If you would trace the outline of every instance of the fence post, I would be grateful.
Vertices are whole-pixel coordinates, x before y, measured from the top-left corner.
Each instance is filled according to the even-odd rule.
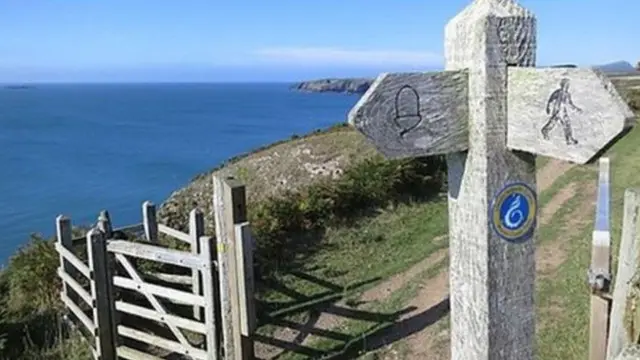
[[[215,256],[215,252],[214,248],[211,244],[212,238],[205,236],[199,237],[199,246],[201,251],[200,255],[205,259],[205,266],[202,270],[202,286],[205,305],[204,308],[204,320],[206,328],[206,340],[207,360],[217,360],[219,355],[219,331],[218,333],[219,323],[218,312],[216,308],[217,300],[216,291],[217,285],[217,270],[214,262]]]
[[[110,272],[107,251],[107,240],[105,234],[98,229],[94,228],[89,231],[86,236],[89,267],[91,271],[91,279],[90,279],[93,313],[93,318],[96,326],[96,330],[94,334],[96,343],[96,350],[100,359],[116,359],[116,325],[114,317],[115,311],[115,306],[113,296],[112,278]]]
[[[640,190],[636,189],[626,189],[624,197],[624,209],[621,240],[619,251],[618,264],[618,268],[616,274],[613,295],[607,351],[607,359],[612,360],[617,356],[628,343],[628,336],[625,329],[624,321],[627,298],[630,288],[630,282],[638,267],[638,257],[640,249],[640,245],[638,241],[639,229],[640,201]]]
[[[606,360],[606,354],[607,336],[610,304],[609,293],[611,277],[610,220],[610,166],[608,158],[601,158],[599,162],[599,179],[596,212],[595,226],[592,237],[592,249],[591,266],[589,270],[589,282],[591,289],[591,312],[590,319],[589,360]]]
[[[110,239],[112,237],[113,229],[110,216],[108,211],[106,210],[102,210],[99,215],[98,220],[98,229],[103,232],[103,233],[106,237],[106,239]]]
[[[194,254],[200,254],[201,250],[200,245],[200,239],[204,234],[204,220],[203,213],[197,209],[193,209],[189,215],[189,233],[191,240],[191,252]],[[200,276],[200,272],[196,269],[192,269],[192,292],[196,295],[200,295],[202,291],[202,281]],[[201,309],[198,305],[194,305],[193,310],[193,315],[195,319],[200,320],[202,319],[202,313]]]
[[[230,360],[242,360],[247,359],[241,346],[242,338],[240,327],[240,304],[238,300],[238,281],[235,251],[235,224],[246,222],[246,198],[244,185],[232,178],[224,178],[213,175],[214,194],[213,205],[215,220],[217,247],[217,255],[219,276],[222,326],[222,337],[224,349],[224,358]]]
[[[158,227],[156,215],[156,208],[154,204],[149,201],[145,201],[142,205],[143,219],[143,223],[146,239],[148,241],[152,243],[157,243],[158,239]]]
[[[256,326],[255,295],[254,294],[254,276],[253,249],[254,241],[249,223],[246,222],[235,226],[236,259],[239,288],[239,293],[240,325],[242,337],[242,350],[247,359],[251,359],[255,358],[253,337]]]
[[[56,216],[56,235],[57,241],[61,247],[73,253],[72,233],[72,229],[71,220],[63,215]],[[60,265],[64,272],[70,275],[73,268],[61,253],[60,256]],[[62,295],[70,299],[68,289],[65,281],[62,281]]]

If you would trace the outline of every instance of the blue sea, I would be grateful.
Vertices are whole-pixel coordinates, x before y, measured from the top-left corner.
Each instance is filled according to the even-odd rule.
[[[58,214],[68,215],[78,225],[94,222],[100,210],[109,210],[115,227],[141,222],[141,203],[147,199],[159,205],[175,190],[185,185],[196,175],[214,167],[230,157],[296,134],[302,134],[346,120],[346,115],[357,100],[356,96],[337,94],[310,94],[291,91],[288,84],[46,84],[27,89],[0,88],[0,264],[5,263],[11,254],[35,232],[49,237],[55,233],[55,219]]]

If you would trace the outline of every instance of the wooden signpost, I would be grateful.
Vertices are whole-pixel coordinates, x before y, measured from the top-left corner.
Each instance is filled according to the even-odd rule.
[[[450,283],[451,321],[451,359],[456,360],[530,360],[534,358],[535,328],[534,286],[535,282],[534,238],[538,210],[536,188],[535,153],[578,163],[586,163],[632,123],[633,114],[607,79],[590,69],[535,69],[536,23],[534,15],[511,0],[476,0],[448,23],[445,29],[446,71],[437,73],[382,74],[374,83],[349,114],[349,122],[362,132],[386,157],[397,158],[447,154],[449,198]]]

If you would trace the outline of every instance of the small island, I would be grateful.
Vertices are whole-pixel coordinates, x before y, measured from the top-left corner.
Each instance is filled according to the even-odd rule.
[[[34,86],[26,85],[6,85],[4,88],[8,90],[27,90],[35,88]]]

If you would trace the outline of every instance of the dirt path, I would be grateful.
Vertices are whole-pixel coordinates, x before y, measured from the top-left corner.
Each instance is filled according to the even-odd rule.
[[[554,241],[546,242],[536,249],[536,268],[539,276],[550,276],[567,259],[568,253],[566,247],[568,242],[576,232],[581,230],[595,210],[595,202],[586,200],[570,213],[562,217],[566,220],[562,232],[563,236]],[[407,338],[406,342],[409,348],[406,360],[421,359],[446,360],[450,359],[448,330],[443,331],[440,327],[428,327],[421,331]],[[569,183],[557,192],[541,211],[540,218],[540,225],[547,225],[566,202],[575,196],[578,190],[578,183]],[[538,194],[547,189],[563,174],[574,165],[552,160],[538,172]],[[411,303],[417,304],[424,309],[430,307],[440,299],[444,299],[448,294],[448,281],[440,288],[430,286],[418,295]],[[579,190],[587,193],[586,199],[595,199],[597,186],[593,183]],[[444,273],[437,276],[428,283],[433,284],[440,283],[443,278],[448,279],[448,274]],[[558,299],[559,305],[544,310],[560,313],[562,309],[560,299]]]
[[[545,190],[549,188],[556,180],[575,165],[568,162],[558,160],[554,159],[550,159],[543,168],[539,170],[536,177],[537,186],[538,194]]]
[[[444,360],[449,358],[448,330],[443,330],[441,326],[431,326],[448,312],[448,271],[443,271],[421,285],[419,292],[406,306],[414,309],[401,316],[394,327],[384,334],[368,340],[369,348],[381,348],[385,344],[391,344],[405,338],[409,355],[405,359],[425,359]],[[420,274],[441,261],[448,255],[448,248],[435,253],[406,271],[390,278],[363,293],[357,301],[365,304],[377,300],[384,300],[391,294],[407,285]],[[295,328],[280,328],[272,336],[279,340],[300,345],[307,345],[313,337],[311,333],[317,330],[329,330],[338,328],[348,319],[334,314],[334,311],[326,311]],[[565,241],[548,242],[538,248],[536,254],[540,274],[548,274],[558,267],[566,258],[567,254],[564,245],[571,236],[567,236]],[[576,183],[571,183],[558,191],[540,213],[540,225],[548,224],[558,210],[578,192]],[[561,176],[574,165],[556,160],[550,160],[537,174],[538,193],[547,189]],[[277,347],[259,343],[256,347],[256,355],[261,359],[276,359],[283,350]],[[586,212],[592,213],[590,206],[579,206],[580,214],[571,214],[571,219],[581,219]],[[386,351],[382,357],[392,359],[397,358],[396,351]],[[344,308],[348,305],[343,301],[330,306],[334,308]],[[567,224],[567,232],[578,227]],[[579,189],[595,193],[595,185],[592,189]]]
[[[290,327],[278,328],[272,336],[278,340],[297,345],[306,345],[315,337],[311,334],[324,330],[330,330],[335,329],[350,319],[336,314],[343,313],[340,309],[349,308],[345,299],[330,306],[318,315],[294,328]],[[417,276],[439,263],[447,256],[448,249],[441,249],[404,272],[393,276],[372,288],[367,290],[357,299],[358,309],[366,310],[367,304],[376,301],[383,300],[406,285]],[[257,344],[255,349],[256,355],[259,359],[271,359],[276,358],[284,351],[282,348],[266,344]],[[444,240],[444,238],[435,238],[436,242]]]

